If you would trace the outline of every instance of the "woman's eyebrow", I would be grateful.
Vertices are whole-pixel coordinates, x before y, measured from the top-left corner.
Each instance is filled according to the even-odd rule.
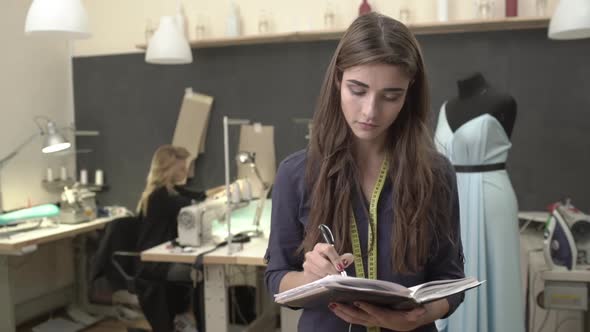
[[[382,91],[391,92],[402,92],[406,90],[407,89],[396,87],[390,87],[382,89]],[[365,88],[369,88],[369,85],[360,81],[352,79],[349,79],[346,81],[354,84]]]
[[[365,83],[352,79],[348,79],[350,80],[347,80],[347,82],[353,83],[353,84],[361,86],[367,88],[369,88],[369,85]]]

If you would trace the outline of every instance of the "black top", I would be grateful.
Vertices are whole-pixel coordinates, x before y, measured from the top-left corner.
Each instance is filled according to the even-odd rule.
[[[148,208],[146,214],[141,213],[139,217],[141,224],[140,233],[137,245],[139,250],[143,251],[163,243],[177,238],[177,216],[181,208],[190,205],[193,199],[198,201],[203,200],[205,194],[198,192],[191,192],[184,188],[180,187],[174,187],[178,194],[169,192],[165,187],[160,187],[152,192],[148,199]]]
[[[455,131],[468,121],[483,114],[490,114],[498,120],[504,129],[508,137],[511,137],[516,117],[516,112],[517,106],[513,97],[507,94],[501,93],[492,89],[480,73],[476,73],[468,77],[457,82],[459,92],[459,96],[447,102],[446,107],[447,120],[451,129]]]
[[[303,240],[309,213],[309,205],[305,183],[305,172],[307,156],[306,151],[301,151],[286,158],[280,165],[276,175],[272,198],[271,229],[266,257],[268,264],[264,279],[271,295],[278,293],[281,280],[289,271],[302,271],[303,255],[294,255]],[[408,287],[434,280],[464,278],[462,245],[454,245],[444,236],[437,240],[438,246],[434,246],[427,265],[417,273],[409,274],[396,273],[391,267],[391,235],[393,228],[393,184],[387,179],[377,206],[377,247],[377,279],[399,283]],[[348,324],[333,314],[326,306],[325,308],[305,309],[299,321],[299,331],[312,332],[317,331],[325,332],[348,331]],[[367,266],[366,250],[369,222],[362,203],[363,194],[355,192],[351,203],[357,223],[364,265]],[[445,180],[453,190],[453,198],[451,216],[455,238],[460,239],[459,206],[455,174],[449,162],[445,158]],[[450,315],[463,300],[463,293],[448,297]],[[436,328],[433,322],[414,330],[422,332],[435,332]],[[355,266],[351,265],[345,270],[349,276],[355,276]],[[366,331],[364,327],[354,325],[350,330],[355,332]],[[390,331],[381,328],[382,332]]]

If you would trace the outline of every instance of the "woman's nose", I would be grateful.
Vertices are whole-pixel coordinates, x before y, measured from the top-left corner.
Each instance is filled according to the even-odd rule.
[[[364,118],[364,120],[373,120],[378,112],[378,107],[377,98],[374,96],[368,96],[365,100],[361,111]]]

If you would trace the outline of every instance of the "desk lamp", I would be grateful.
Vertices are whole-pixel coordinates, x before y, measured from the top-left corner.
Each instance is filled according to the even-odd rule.
[[[270,190],[271,186],[263,181],[255,162],[255,153],[251,152],[242,151],[236,156],[236,160],[241,164],[250,166],[254,172],[257,178],[261,184],[263,189],[259,196],[259,200],[254,219],[253,223],[255,227],[255,232],[250,236],[259,236],[263,234],[260,230],[260,222],[261,216],[266,199]]]
[[[232,240],[233,236],[231,232],[231,214],[232,208],[230,186],[229,151],[229,125],[245,125],[250,123],[250,121],[246,119],[234,119],[224,116],[223,119],[224,153],[225,180],[226,200],[226,204],[227,212],[225,215],[225,220],[227,227],[227,231],[228,235],[227,237],[228,251],[230,255],[232,252]]]
[[[0,170],[26,146],[34,140],[38,136],[43,136],[43,145],[41,151],[46,154],[66,150],[72,145],[60,134],[53,121],[46,117],[39,116],[34,118],[34,120],[40,131],[31,135],[14,149],[14,150],[4,157],[0,158]],[[0,213],[2,210],[2,195],[0,190]],[[38,121],[45,120],[46,122],[45,127]]]

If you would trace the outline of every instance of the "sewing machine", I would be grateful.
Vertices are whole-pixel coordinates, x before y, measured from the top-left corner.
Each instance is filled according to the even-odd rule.
[[[72,188],[64,187],[64,190],[61,195],[61,205],[60,222],[66,224],[74,224],[91,220],[96,218],[96,202],[95,198],[96,194],[76,183]]]
[[[227,213],[227,198],[226,193],[222,191],[200,203],[182,208],[179,213],[177,218],[178,224],[178,243],[185,246],[197,247],[214,242],[219,242],[226,239],[214,239],[212,232],[212,225],[215,220],[224,220],[225,213]],[[252,198],[250,182],[244,179],[240,179],[230,185],[230,192],[231,210],[233,210],[247,206]]]

